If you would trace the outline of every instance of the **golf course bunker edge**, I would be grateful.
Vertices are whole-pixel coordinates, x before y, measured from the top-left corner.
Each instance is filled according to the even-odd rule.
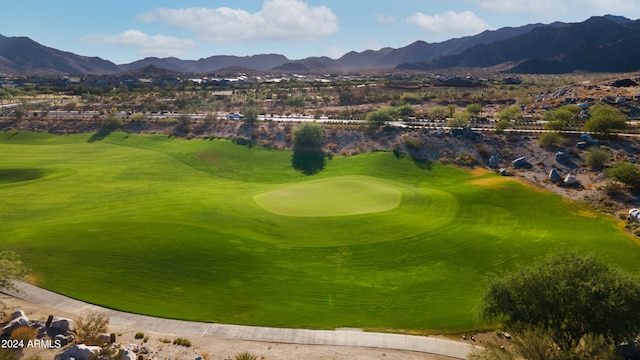
[[[277,190],[267,192],[254,196],[254,201],[264,209],[272,213],[285,216],[316,217],[343,216],[365,214],[391,210],[399,206],[402,200],[402,192],[394,187],[384,184],[376,178],[364,176],[345,176],[294,184]]]

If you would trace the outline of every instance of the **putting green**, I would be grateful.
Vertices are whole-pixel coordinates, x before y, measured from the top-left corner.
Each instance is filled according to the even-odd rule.
[[[285,188],[260,194],[253,198],[264,209],[275,214],[287,216],[311,217],[342,216],[364,214],[391,210],[398,206],[402,199],[402,194],[399,190],[381,183],[373,177],[361,176],[345,176],[287,186]]]

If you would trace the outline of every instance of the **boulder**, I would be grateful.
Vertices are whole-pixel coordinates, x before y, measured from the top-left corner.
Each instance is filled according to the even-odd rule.
[[[450,135],[454,137],[461,136],[462,136],[464,132],[463,129],[459,128],[453,128],[451,129],[450,130]]]
[[[21,316],[11,321],[6,325],[2,328],[2,334],[5,335],[9,335],[15,329],[19,327],[28,327],[30,326],[29,319],[25,316]]]
[[[135,360],[137,359],[136,355],[133,351],[129,349],[125,349],[122,354],[122,360]]]
[[[74,341],[74,337],[75,336],[71,335],[66,336],[62,334],[59,334],[54,337],[54,339],[55,341],[60,343],[62,345],[60,346],[65,346],[70,343]]]
[[[489,167],[493,168],[497,168],[499,165],[500,157],[496,155],[492,155],[489,159]]]
[[[522,156],[512,161],[512,166],[517,169],[517,168],[526,167],[530,164],[525,156]]]
[[[564,184],[567,185],[573,185],[577,183],[577,179],[575,175],[571,174],[568,174],[565,178],[564,180]]]
[[[18,311],[14,311],[11,316],[11,319],[14,320],[21,317],[26,317],[25,312],[21,310],[16,310]]]
[[[638,86],[638,83],[637,83],[633,80],[629,78],[624,78],[626,79],[621,79],[611,82],[609,85],[613,87],[619,87],[617,88],[624,87],[633,87]]]
[[[109,343],[111,342],[111,338],[110,334],[104,333],[102,333],[97,335],[96,340],[98,344],[104,344]]]
[[[550,181],[554,183],[562,181],[563,179],[557,170],[558,169],[552,169],[549,174],[548,179]]]
[[[560,163],[565,163],[569,162],[569,154],[563,151],[558,151],[560,152],[555,153],[555,160]]]
[[[71,332],[74,328],[75,324],[73,320],[65,318],[54,317],[50,325],[50,328],[58,330],[61,333],[66,333]]]
[[[580,141],[583,141],[587,143],[591,143],[593,140],[591,134],[588,133],[580,135]]]
[[[76,360],[88,360],[96,357],[100,352],[101,348],[97,346],[89,346],[82,344],[78,344],[80,345],[75,345],[67,349],[55,357],[56,360],[67,360],[72,358]]]

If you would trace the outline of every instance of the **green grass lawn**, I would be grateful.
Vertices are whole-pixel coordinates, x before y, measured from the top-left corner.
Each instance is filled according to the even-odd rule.
[[[0,141],[0,247],[18,252],[30,268],[35,284],[69,296],[116,309],[171,318],[269,326],[323,328],[350,327],[421,331],[462,331],[486,326],[474,315],[487,274],[505,272],[557,249],[569,248],[598,254],[634,273],[640,270],[640,248],[611,218],[591,213],[553,194],[537,191],[505,178],[435,164],[431,169],[420,169],[409,159],[396,159],[391,153],[374,153],[331,159],[322,173],[307,177],[290,168],[291,152],[242,147],[226,141],[185,140],[113,133],[102,141],[87,143],[90,134],[61,136],[24,132],[3,132]]]

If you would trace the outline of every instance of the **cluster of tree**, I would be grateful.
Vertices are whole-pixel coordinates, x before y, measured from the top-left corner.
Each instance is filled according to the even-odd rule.
[[[627,117],[616,108],[610,105],[602,104],[598,104],[591,107],[588,112],[588,120],[579,118],[583,111],[579,106],[571,104],[559,107],[559,108],[545,112],[543,119],[547,121],[545,128],[549,130],[568,130],[577,126],[582,126],[585,131],[602,133],[607,136],[616,131],[627,129]]]
[[[610,266],[593,255],[580,255],[574,252],[559,252],[527,266],[517,269],[502,277],[491,277],[485,292],[481,312],[485,319],[502,322],[504,327],[516,337],[514,349],[518,356],[529,360],[608,358],[619,344],[635,340],[640,333],[640,277]],[[497,358],[513,358],[514,354],[503,351],[501,357],[486,357],[496,353],[494,348],[488,347],[485,351],[474,355],[474,359]]]

